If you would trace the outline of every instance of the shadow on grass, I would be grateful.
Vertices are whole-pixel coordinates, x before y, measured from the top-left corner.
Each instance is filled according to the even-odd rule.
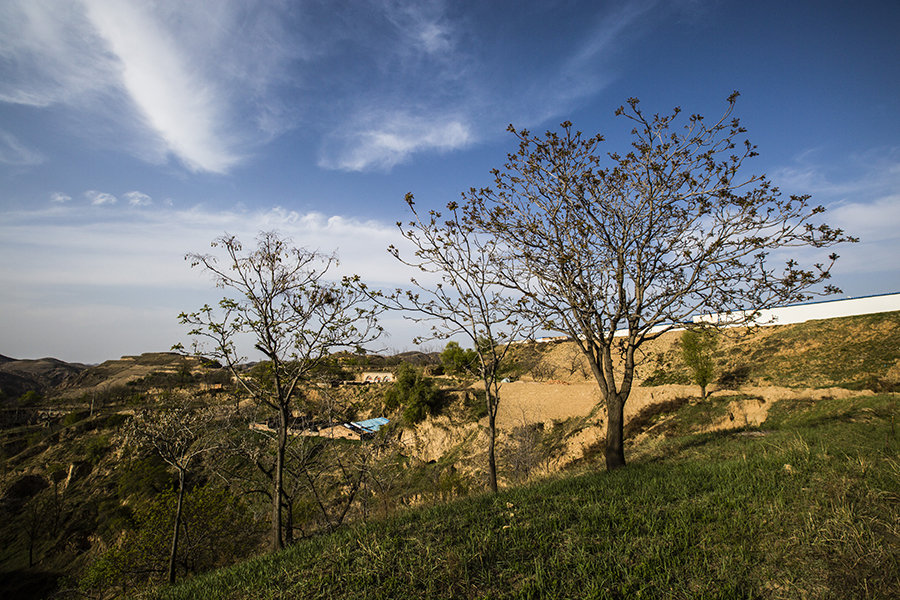
[[[56,590],[60,574],[52,572],[25,569],[4,572],[0,572],[0,597],[21,600],[35,600],[47,597]]]

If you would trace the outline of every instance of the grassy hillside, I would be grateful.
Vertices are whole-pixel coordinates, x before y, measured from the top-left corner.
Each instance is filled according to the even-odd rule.
[[[900,385],[900,311],[824,320],[814,320],[799,324],[763,327],[747,330],[728,330],[718,335],[718,347],[714,355],[718,383],[712,387],[728,387],[745,383],[791,387],[806,387],[817,388],[834,386],[877,391],[888,391]],[[645,380],[643,385],[686,384],[690,382],[689,372],[683,363],[679,344],[681,332],[672,332],[655,343],[642,370]]]
[[[900,596],[900,437],[895,424],[898,405],[896,395],[882,395],[850,400],[784,401],[774,408],[762,430],[670,438],[624,470],[611,473],[585,473],[510,490],[495,496],[480,496],[429,509],[412,511],[387,521],[360,524],[333,534],[300,542],[288,550],[148,593],[147,599],[330,598],[883,598]]]
[[[695,402],[696,386],[637,387],[627,422],[629,469],[610,475],[592,473],[602,462],[602,428],[588,417],[562,417],[546,424],[531,392],[571,409],[589,383],[583,362],[569,342],[520,346],[509,374],[521,381],[504,386],[513,415],[497,442],[502,479],[511,486],[542,476],[545,482],[512,489],[497,497],[482,497],[484,438],[479,436],[477,395],[465,390],[468,382],[446,377],[438,380],[453,393],[439,415],[412,429],[386,431],[376,446],[358,442],[346,447],[311,443],[320,495],[302,489],[295,498],[293,522],[302,541],[281,557],[269,557],[211,580],[196,579],[185,592],[160,590],[161,598],[206,589],[227,597],[397,597],[539,597],[618,597],[640,592],[651,597],[825,597],[890,595],[896,588],[898,465],[893,419],[898,396],[846,399],[864,392],[804,387],[896,391],[900,382],[900,312],[759,329],[720,340],[716,356],[719,381],[709,402]],[[222,429],[230,444],[256,439],[247,424],[266,416],[234,394],[223,371],[167,352],[128,357],[86,369],[42,397],[15,399],[3,412],[0,433],[0,597],[46,598],[57,588],[74,590],[110,550],[129,547],[125,536],[137,535],[174,480],[164,464],[123,443],[128,416],[178,388],[241,418]],[[678,345],[681,332],[672,332],[648,345],[641,385],[688,382]],[[350,418],[381,415],[383,387],[348,386],[310,390],[310,403],[324,392]],[[245,515],[264,528],[268,501],[252,491],[255,475],[236,470],[227,489],[245,502]],[[219,560],[184,564],[178,577],[234,562],[263,548],[262,534]],[[131,586],[161,580],[141,563],[103,580]],[[338,358],[344,372],[391,368],[400,358]],[[192,477],[191,491],[218,481],[223,460],[211,456]],[[340,478],[336,461],[357,467],[366,480],[359,493]],[[697,435],[704,432],[761,422],[763,431]],[[335,514],[348,515],[336,534],[323,536]],[[442,508],[409,510],[469,495],[469,499]],[[792,388],[736,389],[740,382]],[[746,411],[756,407],[760,417],[748,420]],[[523,424],[528,410],[538,421]]]
[[[900,379],[900,312],[893,312],[810,322],[774,328],[771,334],[753,345],[740,347],[737,352],[749,352],[743,362],[751,367],[751,374],[768,383],[798,387],[820,387],[835,384],[853,388],[860,388],[897,383]],[[734,363],[742,362],[732,359]]]

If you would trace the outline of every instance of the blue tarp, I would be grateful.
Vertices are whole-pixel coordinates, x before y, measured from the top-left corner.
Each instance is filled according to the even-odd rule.
[[[351,422],[349,425],[353,428],[357,428],[370,433],[376,433],[380,428],[389,423],[388,419],[383,417],[379,417],[357,422]]]

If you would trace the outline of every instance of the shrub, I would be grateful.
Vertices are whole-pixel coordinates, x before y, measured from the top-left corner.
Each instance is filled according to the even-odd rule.
[[[552,379],[556,376],[556,368],[552,363],[540,361],[542,362],[536,362],[531,368],[531,374],[534,380],[539,381],[546,381]]]
[[[183,524],[176,562],[179,574],[197,573],[234,562],[254,552],[259,542],[260,524],[254,521],[243,502],[226,489],[205,485],[189,491],[184,500]],[[86,571],[79,583],[81,590],[87,593],[100,594],[117,586],[141,585],[152,581],[165,571],[171,540],[171,525],[176,503],[176,492],[169,490],[134,512],[135,529],[127,532],[124,538],[99,556]]]
[[[100,435],[89,439],[85,446],[85,458],[92,464],[97,464],[110,448],[110,443],[108,437],[105,435]]]
[[[62,426],[67,427],[71,426],[83,419],[89,414],[83,411],[77,411],[68,414],[62,419],[61,424]]]
[[[717,340],[710,331],[703,330],[699,331],[687,330],[682,334],[681,341],[682,357],[691,374],[692,381],[701,388],[701,399],[706,399],[708,384],[712,382],[715,371],[715,364],[713,358],[713,354],[717,346]]]
[[[477,364],[478,356],[474,350],[470,349],[463,349],[456,341],[449,341],[440,355],[441,364],[445,373],[449,374],[464,375],[471,373]]]
[[[131,461],[120,472],[117,484],[119,497],[124,499],[136,494],[142,497],[151,497],[172,488],[174,480],[163,460],[157,454],[153,453],[144,458]]]
[[[749,365],[737,365],[721,374],[716,383],[725,388],[735,388],[745,383],[749,380],[751,373],[751,369]]]
[[[443,396],[440,390],[436,388],[432,380],[424,376],[422,372],[405,363],[399,367],[395,376],[395,382],[384,394],[384,405],[389,410],[402,409],[402,417],[405,422],[412,424],[422,421],[427,415],[433,415],[439,412],[443,402]]]
[[[21,406],[30,406],[34,405],[38,403],[43,399],[40,393],[34,390],[29,390],[20,396],[18,400]]]

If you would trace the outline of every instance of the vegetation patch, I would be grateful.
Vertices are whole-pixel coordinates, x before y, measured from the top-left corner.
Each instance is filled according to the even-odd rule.
[[[900,390],[900,311],[877,314],[809,321],[804,323],[721,332],[715,334],[714,350],[710,352],[716,377],[714,382],[721,388],[734,388],[747,383],[793,387],[819,388],[837,386],[882,393]],[[647,386],[691,383],[691,372],[678,346],[674,344],[665,351],[655,355],[649,365],[650,373],[640,384]]]
[[[813,407],[786,407],[778,411],[767,436],[756,437],[715,434],[684,436],[669,440],[652,459],[609,473],[589,473],[514,489],[495,496],[479,496],[306,540],[285,551],[149,593],[147,598],[432,598],[623,598],[795,598],[896,597],[900,592],[900,524],[899,438],[888,417],[897,411],[893,396],[876,396],[843,403],[824,401]]]

